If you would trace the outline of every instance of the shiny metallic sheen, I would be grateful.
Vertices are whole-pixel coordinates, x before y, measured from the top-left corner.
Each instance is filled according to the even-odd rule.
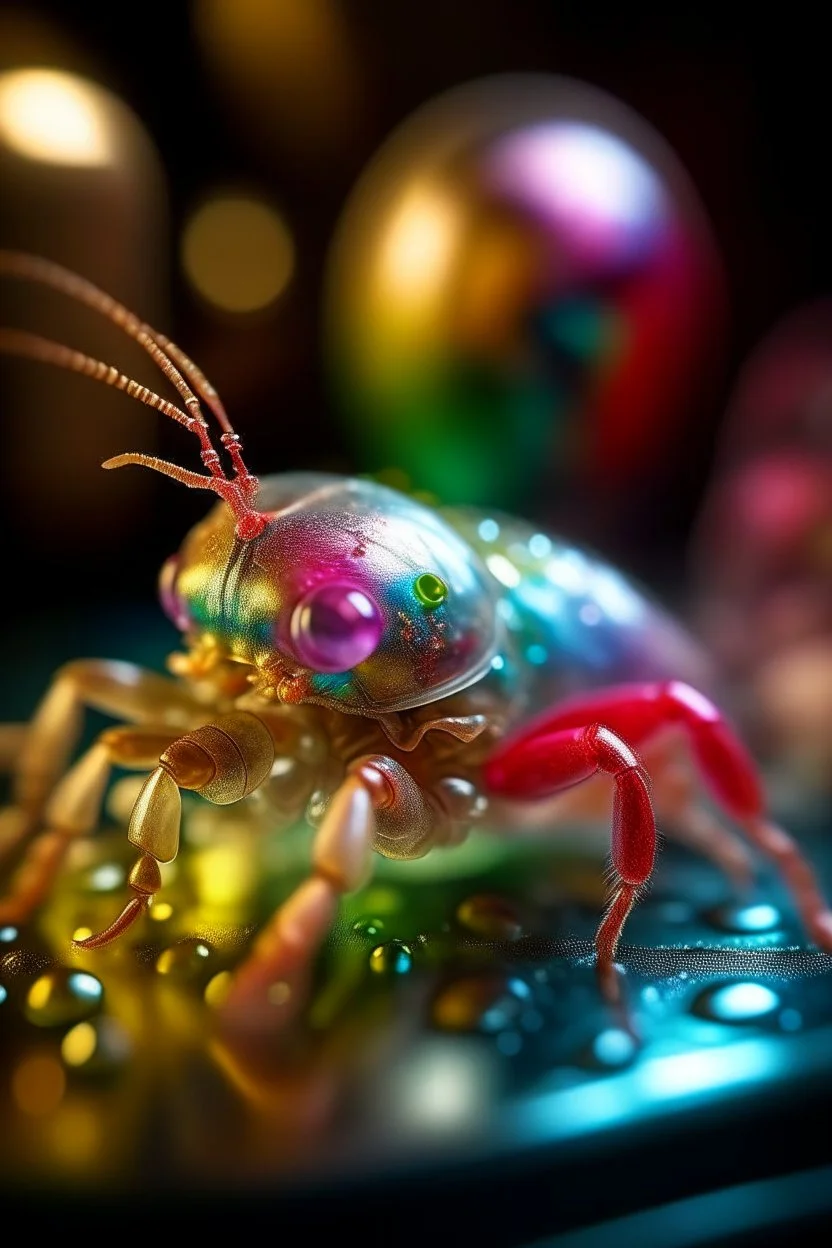
[[[289,474],[263,479],[256,504],[269,518],[261,536],[245,544],[235,540],[233,516],[222,502],[190,533],[181,551],[176,589],[192,622],[189,641],[218,646],[225,654],[254,666],[283,701],[321,704],[341,711],[372,716],[424,705],[468,687],[487,672],[498,643],[497,597],[500,589],[472,549],[436,511],[399,492],[371,481],[316,474]],[[298,666],[290,633],[293,610],[316,586],[345,580],[382,608],[385,623],[377,649],[350,671],[322,673]],[[413,587],[424,572],[439,578],[448,587],[445,601],[427,610]]]

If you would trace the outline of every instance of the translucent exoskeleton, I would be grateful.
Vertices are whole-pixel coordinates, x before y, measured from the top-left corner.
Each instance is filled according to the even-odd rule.
[[[679,625],[610,565],[516,518],[431,507],[372,481],[313,474],[253,477],[222,403],[202,373],[176,345],[80,277],[35,256],[0,252],[0,271],[13,278],[44,283],[102,312],[144,347],[179,395],[181,407],[75,350],[17,330],[0,331],[0,349],[81,372],[126,392],[175,419],[198,438],[204,473],[131,451],[105,462],[105,469],[139,464],[220,497],[161,570],[160,600],[184,639],[165,676],[117,660],[73,661],[58,671],[8,760],[14,783],[13,831],[4,848],[20,850],[21,862],[0,903],[0,924],[22,920],[44,900],[73,838],[94,834],[113,765],[148,773],[129,819],[128,838],[137,851],[128,900],[108,929],[77,943],[93,950],[116,939],[145,913],[162,884],[159,869],[178,852],[182,789],[221,805],[244,801],[256,791],[269,799],[275,829],[301,818],[316,794],[309,877],[267,923],[234,971],[222,1011],[228,1027],[268,1026],[274,1016],[267,989],[278,980],[301,987],[336,914],[339,898],[369,880],[375,854],[408,860],[463,839],[473,824],[509,830],[531,822],[555,832],[566,816],[610,810],[611,894],[594,941],[601,988],[613,1000],[618,992],[614,956],[627,915],[652,876],[657,825],[710,856],[738,882],[749,877],[752,848],[777,864],[811,940],[832,951],[832,915],[798,846],[766,813],[761,781],[750,755],[707,693],[709,662]],[[117,720],[79,758],[77,746],[86,707]],[[222,431],[215,447],[204,408]]]

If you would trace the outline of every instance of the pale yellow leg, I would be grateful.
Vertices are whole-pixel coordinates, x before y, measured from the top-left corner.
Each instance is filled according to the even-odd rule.
[[[171,679],[126,662],[94,659],[70,662],[57,671],[51,685],[22,734],[18,725],[7,725],[0,739],[13,774],[12,793],[14,815],[5,817],[5,826],[0,841],[0,859],[12,851],[39,825],[46,801],[66,769],[82,733],[84,709],[94,709],[131,724],[150,724],[168,726],[177,734],[197,723],[205,712],[184,686]]]
[[[176,734],[165,729],[117,727],[105,730],[55,786],[43,812],[44,830],[33,839],[12,879],[7,893],[0,901],[0,925],[23,923],[48,894],[70,844],[78,838],[91,835],[99,822],[103,800],[113,766],[143,770],[154,765]]]
[[[74,943],[84,948],[95,949],[110,943],[123,933],[144,912],[161,885],[161,878],[158,864],[172,861],[178,852],[181,812],[181,788],[196,791],[208,800],[221,805],[234,803],[254,792],[269,776],[274,760],[274,742],[268,729],[258,717],[247,712],[233,712],[174,740],[155,758],[157,763],[145,782],[135,802],[129,824],[127,839],[141,851],[128,880],[134,895],[111,925],[104,931]]]
[[[451,826],[449,817],[397,762],[384,756],[371,756],[356,763],[330,802],[313,842],[313,873],[279,908],[233,975],[230,987],[219,1009],[222,1027],[230,1034],[254,1033],[267,1034],[280,1029],[295,1018],[306,1002],[314,960],[333,923],[340,895],[359,889],[370,877],[373,846],[382,845],[395,856],[414,857],[427,851],[440,826]]]
[[[359,775],[350,775],[338,789],[315,836],[313,854],[314,874],[290,895],[258,937],[242,965],[236,971],[221,1010],[222,1023],[231,1031],[270,1031],[286,1024],[305,1002],[313,960],[334,921],[340,894],[358,889],[370,877],[374,823],[372,796]]]

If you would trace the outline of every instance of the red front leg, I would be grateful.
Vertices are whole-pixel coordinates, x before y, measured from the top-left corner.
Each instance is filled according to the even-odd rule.
[[[615,786],[611,840],[612,863],[616,876],[609,906],[595,937],[599,971],[609,983],[615,951],[626,917],[651,873],[656,852],[656,830],[647,774],[631,749],[615,732],[597,722],[581,727],[547,729],[542,724],[533,735],[525,735],[501,746],[485,766],[485,782],[492,793],[521,800],[538,800],[579,783],[602,771],[613,777]]]

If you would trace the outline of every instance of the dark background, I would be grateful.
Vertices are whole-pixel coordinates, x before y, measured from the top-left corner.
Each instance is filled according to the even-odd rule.
[[[267,153],[241,128],[194,38],[190,5],[109,6],[59,3],[4,4],[0,12],[49,21],[75,46],[73,68],[122,97],[142,120],[157,148],[168,181],[169,230],[160,265],[166,330],[207,370],[244,434],[250,463],[259,473],[306,466],[361,472],[334,417],[322,367],[321,304],[326,255],[341,209],[361,170],[397,124],[431,96],[474,78],[503,71],[543,71],[573,76],[608,91],[636,110],[666,139],[690,174],[711,221],[727,274],[732,313],[715,391],[688,430],[683,466],[667,476],[660,524],[615,525],[604,550],[658,589],[684,564],[689,534],[708,484],[719,433],[734,379],[749,351],[785,311],[828,290],[830,278],[829,106],[823,38],[793,6],[786,13],[703,6],[653,12],[634,6],[557,5],[547,0],[424,0],[391,4],[385,0],[345,0],[339,7],[360,72],[361,94],[349,140],[323,159],[290,146]],[[180,225],[203,193],[224,183],[262,189],[283,207],[298,249],[295,279],[267,326],[225,325],[201,306],[182,278],[177,256]],[[31,604],[48,606],[56,592],[84,603],[100,596],[147,599],[159,565],[207,501],[160,480],[147,487],[145,510],[116,544],[104,515],[99,535],[80,534],[74,547],[48,537],[62,532],[60,515],[35,528],[20,525],[5,466],[3,518],[14,539],[7,553],[12,580],[32,570]],[[254,333],[274,335],[272,365],[245,373]],[[183,462],[188,440],[162,420],[158,446]],[[92,384],[68,378],[65,392],[78,397]],[[4,246],[27,246],[25,237],[2,238]],[[3,423],[16,419],[10,403],[3,403]],[[18,378],[29,365],[7,366]],[[122,488],[109,477],[106,490]]]

